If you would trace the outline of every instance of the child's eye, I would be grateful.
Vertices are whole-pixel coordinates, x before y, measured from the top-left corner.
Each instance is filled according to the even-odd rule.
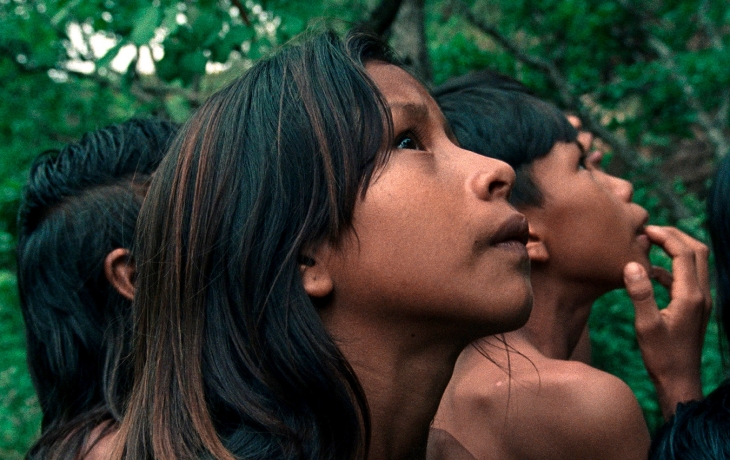
[[[578,162],[578,168],[581,169],[587,169],[587,165],[586,163],[587,159],[586,155],[581,155]]]
[[[396,142],[397,142],[397,149],[405,149],[420,150],[420,146],[413,135],[409,133],[406,133],[398,138]]]

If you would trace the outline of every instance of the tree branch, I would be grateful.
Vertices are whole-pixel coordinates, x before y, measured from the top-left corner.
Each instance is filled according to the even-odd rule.
[[[710,5],[708,0],[702,0],[699,7],[697,15],[699,22],[706,33],[716,51],[723,51],[724,47],[721,37],[709,16],[709,9]]]
[[[727,89],[723,93],[719,110],[713,115],[705,109],[687,75],[682,70],[677,63],[676,55],[673,50],[655,35],[651,35],[647,40],[648,44],[657,54],[663,66],[670,70],[670,78],[676,82],[680,87],[688,105],[697,115],[697,123],[705,132],[709,140],[715,149],[715,158],[722,158],[730,147],[730,138],[723,132],[726,125],[727,105],[730,101],[730,94]],[[697,14],[700,23],[709,37],[716,52],[724,49],[721,39],[708,16],[709,5],[707,0],[703,0],[700,5]],[[626,0],[619,0],[620,4],[637,16],[641,18],[643,23],[647,24],[656,23],[660,24],[662,21],[655,17],[649,12]]]
[[[706,131],[709,141],[714,145],[716,153],[715,157],[720,158],[727,152],[730,147],[730,142],[723,131],[723,126],[718,117],[712,115],[705,110],[696,93],[694,87],[689,81],[686,75],[679,67],[676,63],[676,57],[669,47],[656,37],[650,37],[648,41],[650,46],[657,52],[663,65],[671,71],[670,76],[681,88],[687,102],[690,107],[696,112],[698,124]],[[727,90],[724,97],[728,97]],[[727,103],[727,98],[722,102]]]
[[[488,35],[501,46],[513,55],[518,60],[534,68],[541,70],[548,75],[559,92],[562,103],[567,106],[576,107],[579,103],[573,93],[573,89],[553,62],[539,57],[528,54],[515,43],[500,32],[497,27],[491,24],[481,17],[474,15],[468,6],[461,0],[453,0],[452,5],[454,11],[463,16],[469,22],[484,33]]]
[[[244,6],[241,2],[240,0],[231,0],[231,2],[237,9],[244,23],[249,27],[251,26],[251,22],[247,12]]]
[[[115,82],[94,72],[88,73],[78,71],[59,66],[28,64],[20,64],[10,48],[0,43],[0,57],[4,57],[14,64],[17,70],[21,73],[29,75],[47,75],[50,70],[63,72],[77,79],[92,81],[103,88],[122,89]],[[150,102],[156,99],[161,99],[171,95],[183,96],[193,106],[198,106],[206,99],[201,93],[187,89],[165,84],[160,82],[143,82],[137,77],[130,87],[130,93],[142,102]],[[30,56],[27,62],[33,62]]]
[[[586,129],[592,132],[609,144],[616,155],[630,168],[647,180],[655,184],[655,191],[661,200],[669,209],[675,221],[689,217],[691,213],[676,195],[659,173],[632,148],[628,142],[606,129],[584,103],[574,93],[574,89],[558,68],[554,62],[530,54],[500,32],[497,28],[480,17],[475,16],[462,0],[453,0],[452,4],[455,11],[463,16],[475,27],[492,38],[518,60],[547,74],[554,87],[558,90],[562,103],[568,108],[575,111],[582,120]]]
[[[380,4],[374,8],[368,18],[360,25],[364,27],[380,36],[384,35],[389,29],[395,20],[403,0],[381,0]]]

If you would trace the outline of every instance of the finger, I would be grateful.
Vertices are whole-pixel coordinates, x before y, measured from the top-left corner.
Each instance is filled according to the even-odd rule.
[[[658,282],[664,287],[670,291],[673,283],[673,277],[672,273],[662,267],[652,266],[650,273],[650,277]]]
[[[697,273],[697,278],[705,300],[705,307],[708,314],[712,306],[712,300],[710,288],[709,263],[709,249],[706,245],[695,239],[687,235],[688,243],[694,252],[695,254],[695,261]]]
[[[659,245],[672,259],[672,269],[673,281],[671,291],[672,299],[686,298],[694,302],[697,297],[703,297],[700,301],[704,304],[704,294],[700,286],[697,269],[695,252],[692,248],[692,238],[675,228],[671,227],[647,226],[645,231],[652,243]]]
[[[660,314],[655,301],[651,282],[645,269],[639,264],[635,262],[629,262],[624,268],[624,280],[627,291],[634,305],[636,314],[635,319],[635,325],[638,333],[644,331],[656,324]]]

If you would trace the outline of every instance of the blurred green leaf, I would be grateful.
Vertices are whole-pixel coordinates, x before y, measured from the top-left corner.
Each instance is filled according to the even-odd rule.
[[[139,14],[136,17],[135,24],[129,38],[131,42],[138,46],[146,44],[154,37],[156,28],[159,26],[162,17],[162,13],[159,7],[155,6],[150,6],[140,10]]]

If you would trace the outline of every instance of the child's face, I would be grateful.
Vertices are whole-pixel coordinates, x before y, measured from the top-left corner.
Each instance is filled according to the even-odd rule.
[[[354,233],[343,244],[338,258],[330,262],[334,268],[334,296],[346,299],[357,308],[358,314],[383,319],[392,324],[418,324],[426,328],[414,329],[414,338],[429,328],[445,337],[456,334],[472,340],[480,336],[517,328],[525,322],[531,308],[532,293],[529,278],[529,261],[524,244],[526,240],[526,220],[506,201],[514,179],[514,173],[507,164],[459,148],[447,132],[445,120],[436,103],[418,82],[398,67],[379,62],[367,64],[367,71],[378,86],[391,110],[394,128],[394,138],[387,140],[394,150],[382,170],[376,172],[364,198],[356,204],[353,221]]]
[[[629,182],[606,173],[600,167],[600,154],[594,153],[587,159],[576,143],[557,143],[548,155],[537,160],[531,166],[532,178],[544,195],[543,207],[524,210],[532,227],[541,232],[549,255],[549,267],[568,282],[586,282],[606,290],[623,286],[623,266],[630,261],[636,261],[647,267],[650,243],[643,230],[648,218],[647,210],[632,202],[633,188]]]

